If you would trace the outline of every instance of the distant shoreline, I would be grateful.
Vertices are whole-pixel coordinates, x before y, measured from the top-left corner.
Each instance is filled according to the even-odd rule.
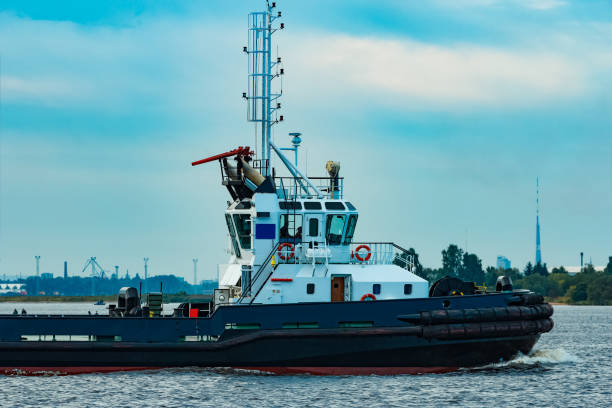
[[[116,295],[105,295],[101,296],[0,296],[0,303],[91,303],[95,303],[102,299],[106,303],[114,303],[118,300]],[[209,300],[211,295],[201,294],[196,295],[174,294],[164,294],[164,303],[179,303],[193,301]],[[554,306],[607,306],[605,305],[580,304],[560,302],[558,300],[548,302]]]
[[[98,296],[0,296],[0,303],[95,303],[102,299],[106,303],[113,303],[117,301],[117,295],[100,295]],[[183,302],[208,300],[211,295],[201,294],[196,295],[174,294],[164,294],[163,299],[164,303],[179,303]]]

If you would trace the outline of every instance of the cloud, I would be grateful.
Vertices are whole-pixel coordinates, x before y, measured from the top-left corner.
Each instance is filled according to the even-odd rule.
[[[172,18],[146,18],[129,26],[114,27],[101,25],[87,26],[65,21],[32,20],[0,12],[0,48],[2,52],[2,82],[3,104],[37,104],[115,112],[123,112],[131,110],[171,110],[175,112],[201,110],[206,99],[201,95],[215,86],[221,88],[219,80],[210,81],[216,70],[239,70],[240,54],[236,37],[231,35],[208,42],[221,27],[206,21]],[[231,46],[237,61],[227,65],[221,61]],[[231,33],[236,35],[241,32],[238,28]]]
[[[388,100],[392,103],[401,103],[408,107],[422,107],[438,109],[461,109],[477,106],[527,107],[566,100],[582,96],[590,90],[589,69],[582,63],[571,59],[566,55],[525,50],[508,50],[482,47],[477,45],[451,45],[445,46],[419,42],[408,39],[386,39],[337,35],[327,35],[319,38],[311,38],[299,47],[301,53],[293,57],[300,58],[301,75],[322,78],[322,86],[312,89],[313,93],[325,92],[319,88],[328,87],[334,92],[367,94],[369,99]]]
[[[522,2],[526,7],[537,10],[549,10],[568,5],[566,1],[558,0],[528,0]]]
[[[58,101],[67,98],[76,101],[82,101],[87,99],[87,95],[91,94],[92,86],[86,83],[82,83],[78,84],[76,80],[69,80],[65,78],[30,78],[7,75],[2,77],[0,84],[3,98],[10,101],[31,102],[40,102],[46,105],[54,105]]]
[[[150,111],[188,115],[203,112],[223,113],[223,103],[241,103],[234,96],[240,94],[245,86],[245,58],[239,51],[244,41],[242,27],[227,28],[228,24],[204,20],[148,17],[127,26],[116,27],[98,26],[89,27],[67,22],[32,20],[0,13],[0,45],[3,51],[2,103],[24,103],[73,107],[114,112]],[[344,35],[332,32],[283,33],[281,48],[287,63],[291,92],[310,99],[302,101],[310,104],[314,98],[352,95],[366,103],[386,106],[393,104],[404,109],[458,110],[475,107],[531,108],[580,98],[592,91],[596,82],[592,71],[600,64],[610,65],[610,54],[586,47],[579,37],[571,37],[571,47],[544,47],[540,41],[537,47],[485,47],[475,43],[443,44],[420,42],[407,37],[388,38]],[[556,0],[534,0],[532,6],[551,6]],[[217,35],[221,27],[231,35],[221,37]]]
[[[559,0],[437,0],[437,3],[444,6],[456,8],[467,7],[480,7],[501,6],[522,7],[535,10],[550,10],[565,6],[569,3],[567,1]]]

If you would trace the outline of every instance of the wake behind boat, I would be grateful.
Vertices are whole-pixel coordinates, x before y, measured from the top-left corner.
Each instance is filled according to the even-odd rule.
[[[266,11],[249,14],[249,45],[244,49],[249,59],[249,89],[243,95],[248,105],[248,119],[259,126],[261,142],[259,150],[243,146],[191,163],[195,165],[219,162],[223,184],[231,198],[225,216],[230,257],[226,264],[218,265],[219,285],[210,301],[181,304],[170,317],[162,314],[162,293],[141,294],[134,288],[122,288],[116,305],[109,305],[108,316],[62,316],[0,315],[0,370],[6,373],[73,373],[188,366],[245,368],[280,373],[347,374],[388,374],[441,372],[499,362],[530,351],[542,333],[552,330],[552,308],[533,292],[513,290],[510,278],[500,277],[495,292],[448,276],[431,285],[415,273],[414,259],[410,253],[393,242],[354,242],[359,215],[358,207],[346,198],[339,163],[329,160],[325,177],[307,177],[298,167],[300,133],[292,133],[292,147],[279,148],[271,139],[271,127],[284,119],[279,113],[281,92],[273,92],[273,80],[285,74],[280,59],[272,60],[272,34],[285,26],[276,24],[281,15],[274,3],[267,3]],[[272,165],[273,156],[287,175],[281,176]],[[283,152],[293,151],[293,160]]]

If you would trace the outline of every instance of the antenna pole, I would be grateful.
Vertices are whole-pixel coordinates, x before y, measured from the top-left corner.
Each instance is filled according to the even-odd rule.
[[[271,120],[271,99],[270,101],[271,93],[271,71],[272,67],[271,62],[271,50],[272,22],[272,15],[271,17],[272,7],[267,3],[267,13],[266,48],[265,58],[266,58],[264,79],[266,83],[265,88],[265,93],[266,97],[264,99],[266,106],[265,133],[266,131],[266,156],[268,160],[268,163],[265,168],[264,177],[269,176],[270,158],[270,150]]]
[[[271,175],[270,163],[271,151],[270,145],[271,137],[271,127],[284,119],[282,115],[278,118],[272,118],[274,112],[280,108],[280,102],[273,106],[272,102],[276,101],[282,94],[282,90],[277,93],[272,93],[272,80],[285,73],[282,68],[273,75],[272,69],[280,63],[280,57],[274,63],[271,57],[272,47],[271,36],[278,29],[273,27],[273,22],[281,16],[281,12],[274,13],[276,2],[266,2],[266,11],[249,13],[249,27],[248,46],[243,48],[244,52],[248,54],[249,60],[249,71],[248,92],[243,93],[243,98],[248,101],[247,117],[248,121],[261,123],[261,148],[258,154],[261,164],[261,173],[265,178]],[[282,23],[280,29],[285,28]]]
[[[147,294],[148,292],[147,278],[148,276],[148,263],[149,259],[150,258],[146,257],[144,259],[144,289]]]
[[[40,256],[35,256],[36,262],[36,269],[35,288],[35,295],[38,295],[39,293],[39,283],[40,273],[39,266]]]
[[[536,265],[541,264],[542,261],[541,256],[540,229],[539,218],[539,176],[536,179]]]

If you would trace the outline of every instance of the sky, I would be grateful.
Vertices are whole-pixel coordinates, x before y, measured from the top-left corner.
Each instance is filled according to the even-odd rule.
[[[497,255],[505,255],[520,269],[535,257],[536,176],[540,181],[542,257],[549,266],[578,264],[580,251],[596,265],[605,265],[612,254],[612,3],[608,0],[433,0],[428,2],[395,0],[279,1],[285,28],[273,36],[284,66],[282,109],[285,121],[274,128],[275,143],[288,146],[292,130],[304,133],[300,164],[312,176],[323,175],[326,160],[341,161],[346,197],[361,211],[355,237],[361,241],[392,241],[417,250],[425,266],[439,267],[442,249],[452,243],[479,255],[485,265],[495,265]],[[34,274],[34,255],[41,255],[41,271],[61,275],[64,259],[69,262],[69,274],[85,276],[81,269],[91,255],[105,268],[143,274],[143,258],[148,256],[151,275],[174,273],[193,281],[193,258],[198,258],[199,279],[214,279],[228,256],[223,213],[229,196],[221,185],[217,164],[191,168],[191,161],[255,142],[253,124],[246,122],[246,106],[240,96],[247,86],[247,60],[241,49],[247,42],[247,14],[264,8],[263,0],[225,2],[118,0],[84,2],[4,0],[0,6],[0,275]]]

